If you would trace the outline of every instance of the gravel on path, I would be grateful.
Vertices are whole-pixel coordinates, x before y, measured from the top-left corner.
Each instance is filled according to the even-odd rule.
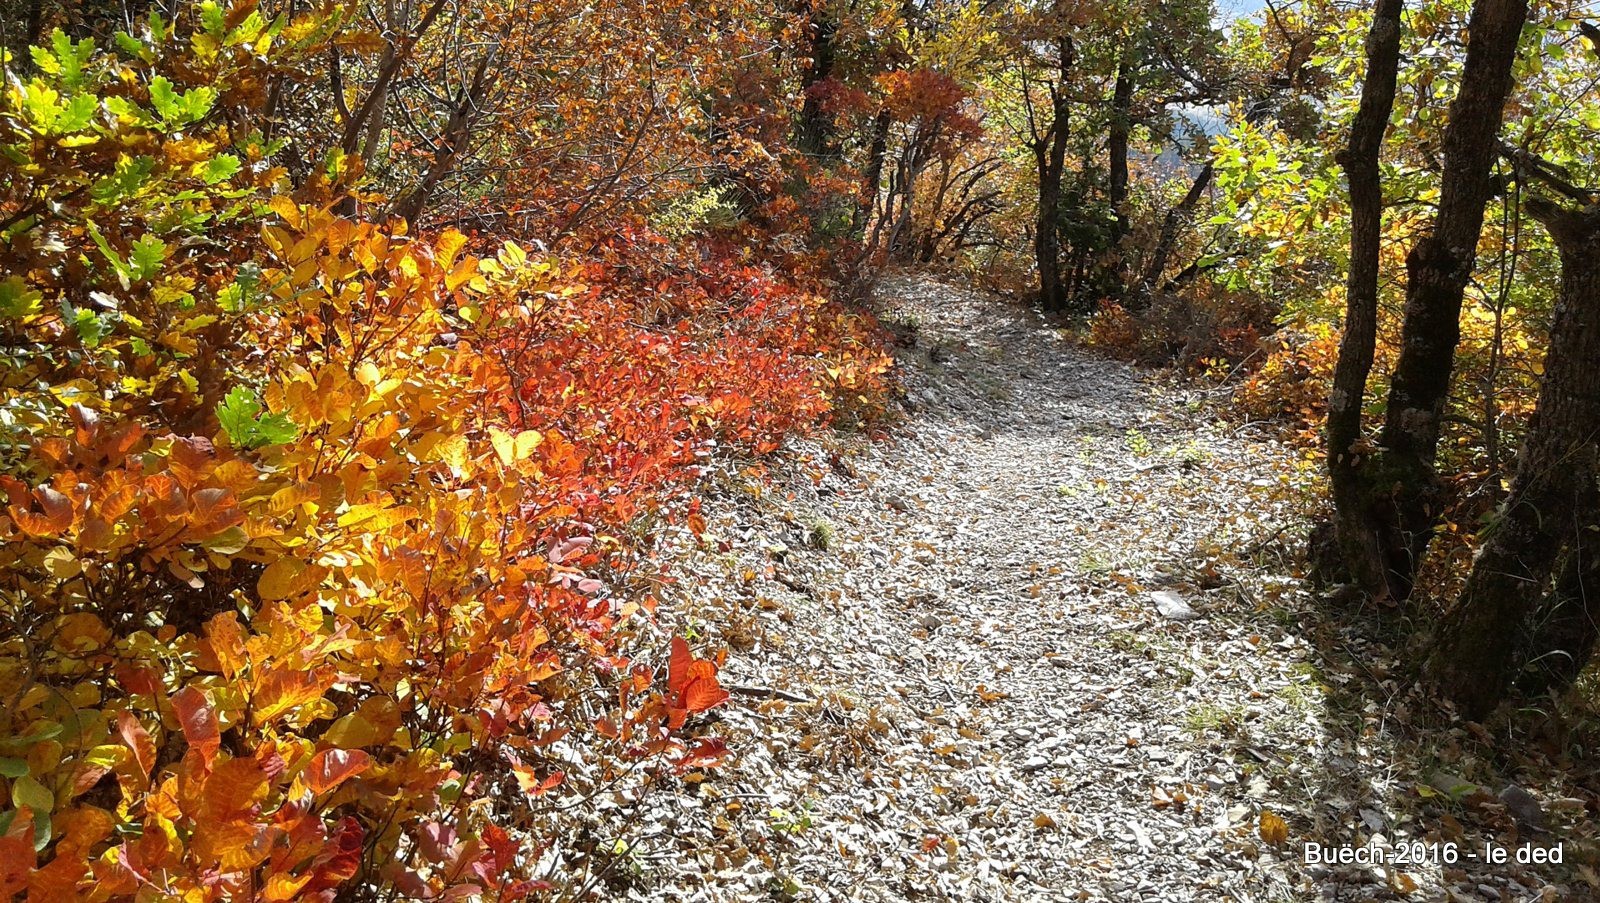
[[[1260,430],[1220,416],[1205,395],[1087,352],[1027,311],[922,277],[896,277],[880,287],[881,318],[902,338],[907,415],[888,442],[831,438],[797,447],[793,465],[773,479],[725,474],[723,509],[705,536],[676,553],[679,630],[707,648],[730,647],[723,677],[737,692],[707,727],[736,750],[733,760],[639,804],[633,864],[608,886],[612,898],[650,900],[1059,900],[1166,901],[1570,899],[1513,870],[1304,865],[1301,844],[1399,844],[1435,835],[1409,811],[1416,783],[1386,757],[1384,725],[1394,706],[1329,705],[1344,687],[1383,676],[1352,673],[1319,650],[1314,611],[1297,569],[1314,462]]]

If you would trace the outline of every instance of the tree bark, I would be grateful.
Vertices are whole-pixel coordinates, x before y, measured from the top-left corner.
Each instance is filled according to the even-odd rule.
[[[1129,231],[1129,216],[1126,207],[1130,182],[1128,160],[1128,152],[1133,119],[1132,103],[1136,86],[1136,51],[1129,47],[1119,61],[1113,89],[1108,132],[1108,201],[1116,218],[1112,243],[1115,248]]]
[[[879,111],[874,121],[867,166],[862,182],[857,212],[852,231],[860,236],[876,205],[880,190],[892,118],[888,108]]]
[[[1577,675],[1593,648],[1600,593],[1591,582],[1600,572],[1595,545],[1600,542],[1600,510],[1596,504],[1600,462],[1600,311],[1600,204],[1573,211],[1543,200],[1531,200],[1526,209],[1548,229],[1560,252],[1561,278],[1537,408],[1522,449],[1510,496],[1488,533],[1458,604],[1444,623],[1427,671],[1434,685],[1469,718],[1480,718],[1498,706],[1528,664],[1536,665],[1535,686],[1561,686]],[[1564,560],[1563,573],[1551,588],[1552,572]]]
[[[813,157],[836,156],[837,150],[833,145],[833,124],[823,108],[821,97],[811,90],[816,85],[832,76],[835,64],[834,38],[837,26],[822,4],[817,4],[811,22],[812,37],[809,62],[802,76],[801,84],[805,97],[800,115],[797,142],[800,150]]]
[[[1527,656],[1528,662],[1517,683],[1517,689],[1530,697],[1571,686],[1590,660],[1600,637],[1600,519],[1590,517],[1586,525],[1577,531],[1572,546],[1568,549],[1554,586],[1535,618],[1535,625]],[[1600,495],[1591,479],[1589,491],[1578,499],[1577,511],[1600,512]]]
[[[1033,145],[1038,181],[1038,203],[1034,249],[1040,284],[1039,299],[1042,308],[1050,313],[1064,311],[1067,306],[1066,287],[1062,278],[1060,252],[1060,212],[1066,147],[1069,127],[1070,105],[1067,93],[1067,82],[1074,59],[1074,45],[1069,37],[1057,39],[1057,78],[1051,89],[1052,106],[1050,123],[1041,135],[1034,138]]]
[[[1334,509],[1334,526],[1340,551],[1356,583],[1377,597],[1384,595],[1385,570],[1362,473],[1362,410],[1375,351],[1383,203],[1380,167],[1382,146],[1393,108],[1397,84],[1403,0],[1377,0],[1366,44],[1366,70],[1359,105],[1347,145],[1338,158],[1349,182],[1351,237],[1346,289],[1346,315],[1328,406],[1325,431],[1326,453]]]
[[[1151,293],[1162,277],[1177,241],[1180,227],[1189,218],[1209,187],[1215,173],[1215,160],[1206,163],[1197,174],[1191,186],[1179,203],[1167,212],[1149,261],[1134,294],[1129,300],[1130,306],[1137,310],[1148,306]]]
[[[451,111],[451,115],[437,141],[429,167],[418,182],[402,197],[394,203],[389,215],[399,217],[416,226],[439,183],[454,171],[459,157],[469,140],[474,126],[486,113],[487,95],[498,79],[498,71],[489,68],[497,55],[492,52],[484,55],[476,66],[469,86],[459,94]]]
[[[1435,457],[1460,334],[1460,316],[1464,289],[1472,273],[1486,206],[1494,188],[1491,179],[1505,103],[1512,84],[1511,71],[1528,7],[1528,0],[1475,0],[1469,20],[1469,40],[1460,84],[1443,137],[1443,166],[1439,210],[1431,231],[1415,244],[1407,259],[1408,286],[1400,353],[1391,384],[1381,441],[1384,451],[1367,477],[1377,510],[1386,522],[1376,538],[1386,558],[1387,579],[1380,591],[1397,600],[1408,598],[1439,513]]]

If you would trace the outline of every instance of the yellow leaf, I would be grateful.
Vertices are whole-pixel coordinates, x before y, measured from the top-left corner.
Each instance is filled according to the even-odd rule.
[[[499,255],[501,261],[508,269],[516,269],[522,267],[527,261],[527,256],[525,251],[513,241],[508,240],[503,246]]]
[[[108,644],[111,639],[111,633],[96,615],[86,612],[78,612],[62,616],[56,620],[56,628],[53,640],[53,646],[62,651],[87,651],[97,649]]]
[[[290,225],[298,225],[300,218],[300,208],[290,197],[279,195],[272,198],[268,204],[269,209]]]
[[[509,467],[527,458],[542,441],[543,437],[538,431],[530,430],[524,431],[513,436],[505,431],[491,426],[490,431],[491,441],[502,465]]]
[[[341,527],[349,527],[360,525],[364,531],[373,532],[384,530],[417,516],[418,512],[416,508],[410,506],[388,507],[382,504],[362,504],[351,508],[339,516],[337,523]]]
[[[465,437],[458,435],[453,435],[439,442],[435,449],[438,459],[449,465],[458,476],[465,476],[469,458],[468,447]]]
[[[322,736],[322,740],[340,747],[352,748],[385,744],[393,737],[400,724],[399,710],[392,701],[380,696],[363,702],[356,711],[348,714],[335,721]]]
[[[271,496],[268,503],[268,509],[271,513],[279,515],[285,514],[304,503],[316,501],[320,496],[320,490],[316,484],[308,483],[297,483],[280,489]]]
[[[59,546],[49,550],[44,557],[44,567],[55,578],[64,580],[73,578],[82,572],[82,563],[68,547]]]
[[[297,559],[286,557],[273,561],[263,572],[258,583],[258,593],[263,600],[269,601],[285,599],[295,592],[300,578],[305,570],[305,564]]]
[[[1268,810],[1263,810],[1260,815],[1258,831],[1262,839],[1271,844],[1280,845],[1288,841],[1289,834],[1288,827],[1283,818]]]
[[[437,244],[436,258],[440,266],[448,269],[467,242],[467,238],[460,232],[452,228],[445,231],[439,238]]]

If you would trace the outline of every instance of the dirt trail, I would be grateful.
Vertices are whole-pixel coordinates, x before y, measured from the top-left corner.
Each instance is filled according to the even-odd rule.
[[[734,647],[724,676],[744,688],[715,726],[739,752],[737,760],[705,780],[651,802],[632,886],[615,886],[616,896],[649,899],[986,900],[1256,900],[1385,898],[1381,872],[1303,869],[1295,843],[1276,849],[1259,838],[1261,812],[1283,812],[1297,830],[1355,841],[1377,830],[1403,838],[1406,818],[1388,807],[1401,790],[1385,772],[1377,745],[1352,742],[1368,725],[1328,715],[1324,695],[1351,677],[1324,671],[1302,625],[1308,599],[1292,572],[1291,540],[1301,532],[1292,487],[1309,467],[1266,434],[1219,419],[1201,399],[1074,346],[1031,314],[926,279],[900,278],[882,286],[883,317],[915,344],[904,352],[910,414],[894,441],[810,446],[783,495],[739,502],[684,568],[686,627],[702,639]],[[760,687],[781,688],[807,701],[761,699]]]

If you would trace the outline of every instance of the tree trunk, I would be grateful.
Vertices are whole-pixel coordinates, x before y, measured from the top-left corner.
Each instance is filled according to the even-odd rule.
[[[1572,546],[1568,549],[1555,584],[1537,616],[1527,658],[1528,663],[1516,686],[1530,697],[1571,686],[1591,658],[1600,636],[1600,567],[1600,517],[1592,516],[1600,510],[1600,494],[1591,478],[1588,492],[1577,500],[1576,510],[1590,512],[1586,525],[1577,531]]]
[[[1375,350],[1383,205],[1380,165],[1382,146],[1392,112],[1397,82],[1403,0],[1377,0],[1366,44],[1366,71],[1359,106],[1346,147],[1338,159],[1347,174],[1351,209],[1350,257],[1346,288],[1347,310],[1328,406],[1325,437],[1331,493],[1335,508],[1334,525],[1340,551],[1354,581],[1375,596],[1383,596],[1385,569],[1361,469],[1362,408]]]
[[[480,60],[474,71],[470,85],[458,95],[450,116],[438,140],[428,168],[417,184],[394,204],[388,215],[404,219],[415,227],[439,183],[454,171],[459,157],[469,140],[474,126],[488,112],[485,108],[488,93],[498,78],[498,73],[489,67],[497,55],[488,52]]]
[[[1135,292],[1129,302],[1134,309],[1141,309],[1148,306],[1151,294],[1165,270],[1177,241],[1180,226],[1189,218],[1209,187],[1215,171],[1215,160],[1207,162],[1197,174],[1193,183],[1179,204],[1169,210],[1164,218],[1157,242]]]
[[[805,96],[800,116],[797,140],[797,145],[802,152],[815,157],[835,156],[837,151],[832,145],[833,125],[822,106],[823,98],[810,89],[832,76],[835,64],[834,39],[836,25],[823,6],[818,4],[811,23],[812,37],[809,62],[803,74],[801,83]]]
[[[1042,308],[1048,312],[1059,312],[1066,308],[1065,288],[1061,273],[1059,220],[1062,166],[1054,165],[1046,154],[1036,154],[1038,173],[1038,213],[1035,225],[1034,251],[1039,275],[1039,299]]]
[[[1559,685],[1577,675],[1593,647],[1600,592],[1583,584],[1598,573],[1594,545],[1600,541],[1596,481],[1600,476],[1600,326],[1600,205],[1570,211],[1547,201],[1529,201],[1528,211],[1546,225],[1560,252],[1561,283],[1550,331],[1543,383],[1509,497],[1489,531],[1456,608],[1445,621],[1427,670],[1433,683],[1467,718],[1481,718],[1502,702],[1515,680],[1530,662],[1541,667],[1537,685]],[[1551,573],[1563,558],[1567,564],[1551,593]]]
[[[1439,211],[1431,231],[1416,244],[1407,259],[1408,285],[1401,348],[1391,385],[1381,443],[1385,451],[1367,479],[1375,497],[1389,495],[1375,506],[1388,522],[1376,540],[1382,545],[1388,573],[1384,592],[1396,599],[1409,598],[1420,562],[1435,529],[1439,512],[1437,476],[1434,461],[1459,338],[1463,291],[1472,273],[1486,205],[1493,191],[1491,176],[1505,104],[1512,83],[1511,72],[1528,6],[1527,0],[1475,0],[1469,22],[1469,39],[1459,92],[1452,103],[1443,138],[1443,163]]]
[[[1133,115],[1132,103],[1136,86],[1135,73],[1136,68],[1135,51],[1129,48],[1123,55],[1119,62],[1113,90],[1108,131],[1108,163],[1109,169],[1108,200],[1115,217],[1115,226],[1111,241],[1113,248],[1117,247],[1129,230],[1129,218],[1126,206],[1129,190],[1128,154]]]
[[[1057,80],[1051,89],[1052,104],[1051,121],[1043,135],[1035,138],[1033,144],[1038,181],[1038,204],[1034,248],[1040,283],[1039,301],[1046,312],[1063,312],[1067,306],[1066,288],[1061,274],[1060,233],[1060,212],[1066,147],[1069,127],[1070,105],[1066,90],[1075,48],[1069,38],[1063,37],[1057,40]]]
[[[892,114],[884,108],[875,116],[867,166],[862,182],[859,201],[852,231],[859,236],[863,231],[876,206],[886,156]]]

